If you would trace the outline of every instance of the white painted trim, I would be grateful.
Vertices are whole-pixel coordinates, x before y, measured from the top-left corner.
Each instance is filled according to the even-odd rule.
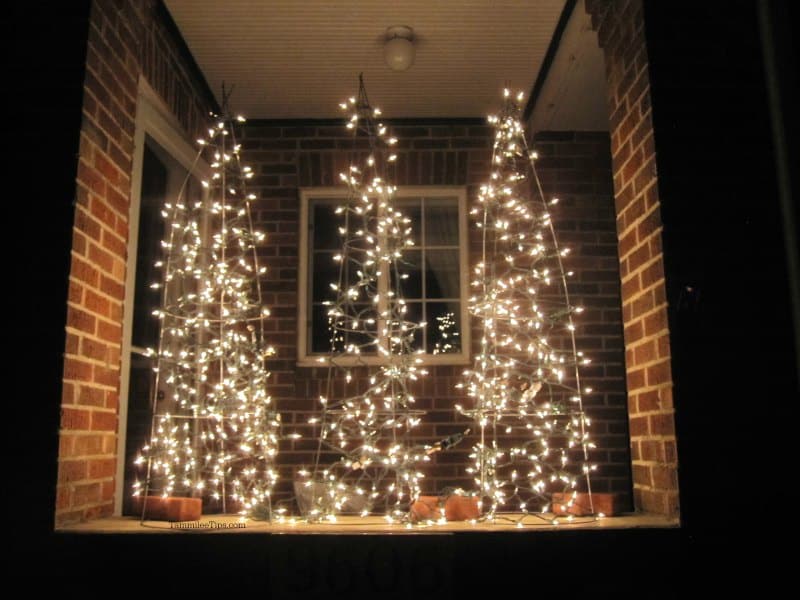
[[[300,188],[300,221],[298,263],[298,295],[297,318],[297,333],[298,338],[297,349],[297,366],[313,366],[302,364],[309,360],[307,339],[308,331],[308,258],[309,196],[316,195],[310,190],[319,189],[331,190],[334,188]],[[341,195],[341,190],[337,190],[337,192]]]
[[[174,158],[178,162],[190,171],[198,155],[198,147],[194,140],[190,139],[188,134],[160,97],[142,77],[139,82],[139,95],[137,101],[137,135],[140,131],[140,122],[146,129],[142,134],[146,133]],[[195,174],[210,174],[210,168],[206,165],[199,165],[195,170]]]
[[[210,169],[204,162],[197,160],[197,151],[178,121],[170,112],[159,96],[144,79],[140,77],[138,90],[131,178],[131,189],[128,222],[128,238],[121,353],[117,448],[117,459],[114,502],[114,515],[121,515],[124,493],[125,451],[127,434],[129,379],[135,281],[141,198],[141,183],[146,135],[151,138],[182,166],[199,178],[206,177]]]
[[[459,252],[461,308],[461,352],[457,354],[421,355],[423,365],[470,365],[471,339],[471,324],[467,304],[469,283],[467,197],[465,186],[400,186],[394,196],[399,199],[408,198],[454,196],[458,198],[459,220]],[[341,187],[300,187],[300,229],[299,242],[297,334],[298,338],[297,367],[323,367],[327,365],[319,361],[326,355],[308,354],[308,309],[309,297],[308,248],[309,206],[310,200],[317,198],[347,198],[348,190]],[[353,360],[353,364],[380,365],[385,363],[385,358],[362,356]],[[348,364],[346,359],[338,358],[338,364]]]

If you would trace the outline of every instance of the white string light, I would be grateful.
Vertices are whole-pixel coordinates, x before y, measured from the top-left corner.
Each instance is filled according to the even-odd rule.
[[[395,187],[386,174],[397,157],[392,150],[398,139],[390,136],[386,125],[375,120],[381,111],[370,106],[362,79],[358,95],[339,105],[349,116],[346,126],[353,131],[354,140],[367,142],[363,156],[355,155],[347,171],[339,179],[348,189],[347,199],[336,210],[343,223],[338,229],[343,249],[333,257],[340,267],[338,280],[329,284],[336,298],[327,304],[331,352],[323,361],[328,367],[327,392],[320,400],[319,430],[319,443],[313,473],[307,474],[306,486],[313,500],[308,519],[334,521],[342,512],[383,516],[389,523],[408,520],[408,508],[419,496],[421,478],[420,463],[429,460],[424,446],[411,446],[410,431],[418,425],[424,412],[414,409],[414,398],[409,389],[410,383],[425,375],[418,352],[413,350],[414,338],[424,325],[410,320],[399,288],[403,251],[412,245],[410,221],[394,204]],[[380,357],[381,366],[368,366],[366,357]]]
[[[191,172],[174,201],[166,200],[162,213],[165,220],[164,258],[156,263],[162,273],[162,280],[153,286],[161,290],[161,306],[153,313],[160,321],[158,348],[147,351],[156,360],[151,436],[136,463],[147,465],[146,478],[134,484],[134,495],[186,496],[203,497],[212,510],[236,510],[242,514],[272,519],[272,491],[278,475],[274,466],[281,426],[280,417],[267,390],[266,359],[275,352],[265,338],[265,322],[270,313],[262,302],[259,278],[267,270],[259,265],[257,249],[266,237],[254,229],[250,204],[257,196],[247,193],[247,181],[254,176],[251,168],[240,164],[240,145],[235,142],[234,122],[244,122],[243,118],[215,117],[206,137],[197,141],[200,147],[195,164],[205,155],[211,167],[211,178],[201,183],[207,195],[197,200],[189,197]]]
[[[588,362],[576,348],[573,315],[582,309],[571,304],[562,258],[570,251],[559,247],[548,207],[557,204],[557,199],[546,200],[535,167],[536,153],[529,151],[519,113],[523,95],[504,90],[504,111],[487,119],[495,131],[489,182],[481,187],[477,206],[471,211],[482,234],[482,257],[475,269],[469,308],[481,326],[480,348],[471,368],[465,372],[464,388],[472,402],[459,410],[476,421],[480,439],[472,451],[473,465],[469,468],[478,489],[484,519],[494,520],[499,510],[541,514],[549,509],[551,494],[560,492],[576,492],[583,480],[591,498],[589,451],[593,446],[587,434],[588,424],[583,405],[578,364]]]

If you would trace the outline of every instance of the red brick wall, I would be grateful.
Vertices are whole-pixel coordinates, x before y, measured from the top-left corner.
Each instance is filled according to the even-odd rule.
[[[599,466],[592,480],[593,491],[619,493],[622,507],[630,507],[631,479],[624,349],[615,215],[608,134],[600,132],[540,132],[533,142],[540,157],[536,163],[545,193],[560,199],[552,211],[559,244],[572,250],[566,267],[576,273],[569,281],[570,296],[574,302],[586,308],[576,319],[576,344],[592,361],[591,365],[581,368],[581,379],[584,386],[594,390],[584,398],[584,404],[592,422],[590,432],[598,447],[591,457]]]
[[[291,485],[296,469],[312,464],[316,443],[306,420],[315,409],[327,374],[326,369],[297,367],[297,276],[299,233],[298,187],[338,185],[338,173],[346,168],[346,154],[351,145],[350,135],[341,123],[270,123],[248,122],[243,131],[244,159],[258,173],[253,181],[258,197],[254,212],[259,228],[267,232],[267,244],[262,250],[263,262],[269,270],[262,286],[266,302],[272,309],[272,340],[278,355],[268,364],[273,377],[270,392],[276,399],[286,430],[300,432],[306,439],[283,442],[278,459],[280,479],[276,495],[282,500],[291,497]],[[601,465],[594,484],[597,491],[616,491],[629,498],[630,480],[619,289],[619,269],[616,254],[608,140],[606,135],[568,133],[542,136],[536,146],[544,157],[539,164],[546,189],[556,190],[561,199],[556,222],[565,242],[574,248],[575,291],[587,309],[582,316],[579,343],[596,362],[586,373],[586,384],[596,389],[588,406],[599,448],[594,458]],[[397,185],[467,185],[470,206],[475,200],[477,187],[487,179],[492,130],[479,123],[452,122],[438,124],[396,124],[391,130],[398,138]],[[466,401],[454,384],[460,382],[463,366],[435,366],[414,391],[418,407],[428,412],[415,432],[420,443],[429,443],[470,426],[468,420],[456,414],[454,405]],[[449,486],[473,487],[463,468],[471,463],[468,456],[473,437],[451,451],[435,454],[433,462],[425,468],[424,493],[435,493]],[[472,264],[481,250],[478,231],[470,229]]]
[[[112,514],[117,448],[121,341],[129,207],[138,79],[141,75],[155,89],[189,133],[203,125],[209,106],[203,99],[203,83],[193,78],[160,4],[152,0],[131,2],[96,0],[91,8],[77,179],[75,216],[69,281],[56,506],[56,524]]]
[[[669,332],[668,328],[666,291],[661,243],[661,222],[644,23],[641,0],[587,0],[586,9],[590,13],[605,56],[610,125],[613,177],[621,280],[628,400],[635,505],[637,509],[661,514],[674,515],[678,510],[677,456],[675,433]]]

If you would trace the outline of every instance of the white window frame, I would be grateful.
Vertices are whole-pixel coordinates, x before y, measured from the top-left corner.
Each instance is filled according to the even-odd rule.
[[[196,160],[198,149],[192,142],[183,128],[160,97],[144,79],[140,77],[138,88],[131,181],[131,189],[128,228],[127,259],[123,313],[120,373],[120,394],[117,445],[117,461],[114,503],[114,515],[122,515],[124,496],[131,491],[124,489],[125,459],[128,419],[128,398],[130,383],[131,352],[136,349],[131,344],[132,337],[138,241],[144,149],[147,137],[151,138],[179,164],[199,180],[209,178],[211,168],[202,160]]]
[[[461,328],[460,335],[461,353],[432,354],[420,355],[424,365],[465,365],[470,363],[471,341],[471,322],[467,307],[469,269],[468,262],[467,195],[465,186],[448,186],[399,186],[394,196],[399,200],[421,198],[456,197],[458,206],[459,230],[460,316]],[[308,346],[308,330],[310,319],[310,290],[311,278],[308,271],[309,261],[309,210],[312,199],[348,198],[348,189],[340,187],[300,187],[300,224],[298,278],[298,344],[297,365],[301,367],[318,367],[324,365],[318,360],[329,354],[310,354]],[[350,363],[355,364],[378,365],[385,364],[386,359],[381,356],[361,356],[350,361],[347,357],[337,359],[338,364],[346,365]]]

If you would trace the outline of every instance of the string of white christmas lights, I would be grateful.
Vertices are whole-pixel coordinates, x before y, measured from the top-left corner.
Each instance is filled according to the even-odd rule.
[[[581,480],[591,496],[589,450],[594,447],[588,436],[589,421],[583,409],[583,395],[592,390],[581,388],[578,365],[590,363],[577,349],[573,315],[583,310],[571,303],[566,279],[573,274],[564,269],[563,259],[570,249],[560,249],[548,207],[559,200],[546,201],[535,166],[536,153],[529,150],[520,118],[521,93],[515,96],[505,89],[503,111],[488,120],[495,130],[490,181],[481,187],[478,204],[472,211],[482,235],[481,262],[475,266],[470,310],[481,325],[480,349],[470,370],[466,371],[464,387],[472,405],[456,409],[476,420],[480,438],[472,453],[473,464],[468,470],[474,478],[481,501],[482,518],[493,522],[501,510],[519,512],[518,524],[529,514],[548,513],[552,492],[571,492],[569,504],[573,502]]]
[[[266,341],[264,324],[270,313],[263,305],[259,279],[267,270],[259,265],[257,249],[266,237],[254,229],[250,205],[257,197],[247,190],[246,181],[254,176],[251,168],[240,163],[241,144],[236,143],[234,119],[212,115],[216,120],[200,143],[197,160],[206,155],[211,168],[210,180],[202,181],[205,197],[191,200],[186,194],[190,171],[175,201],[166,199],[162,213],[167,234],[162,246],[165,258],[155,265],[162,270],[162,281],[150,286],[161,289],[161,307],[153,313],[160,321],[158,348],[148,352],[156,360],[151,435],[136,463],[147,463],[146,480],[134,483],[134,496],[144,495],[143,517],[148,495],[188,495],[206,499],[210,509],[227,512],[231,501],[239,513],[272,519],[271,492],[277,478],[274,462],[280,431],[280,417],[267,391],[266,359],[275,351]]]
[[[397,141],[379,119],[381,112],[370,104],[361,78],[358,95],[339,105],[350,115],[347,124],[355,140],[367,139],[369,149],[364,157],[355,152],[347,172],[340,175],[341,182],[348,188],[347,200],[335,210],[341,218],[342,251],[333,258],[339,263],[339,280],[330,284],[336,299],[327,303],[331,340],[331,354],[318,360],[328,367],[326,394],[319,398],[321,414],[310,421],[320,427],[314,468],[303,484],[313,499],[308,519],[335,521],[338,514],[350,512],[364,516],[380,514],[390,522],[406,521],[409,507],[419,494],[422,475],[418,465],[429,459],[424,446],[411,446],[410,431],[419,424],[423,411],[414,409],[414,399],[408,385],[425,374],[418,351],[413,350],[414,336],[425,324],[409,321],[400,289],[403,250],[412,245],[410,220],[399,211],[393,201],[396,190],[386,173],[396,158],[392,148]],[[334,387],[341,385],[344,393],[333,399]],[[368,358],[378,358],[380,365],[370,365]]]

